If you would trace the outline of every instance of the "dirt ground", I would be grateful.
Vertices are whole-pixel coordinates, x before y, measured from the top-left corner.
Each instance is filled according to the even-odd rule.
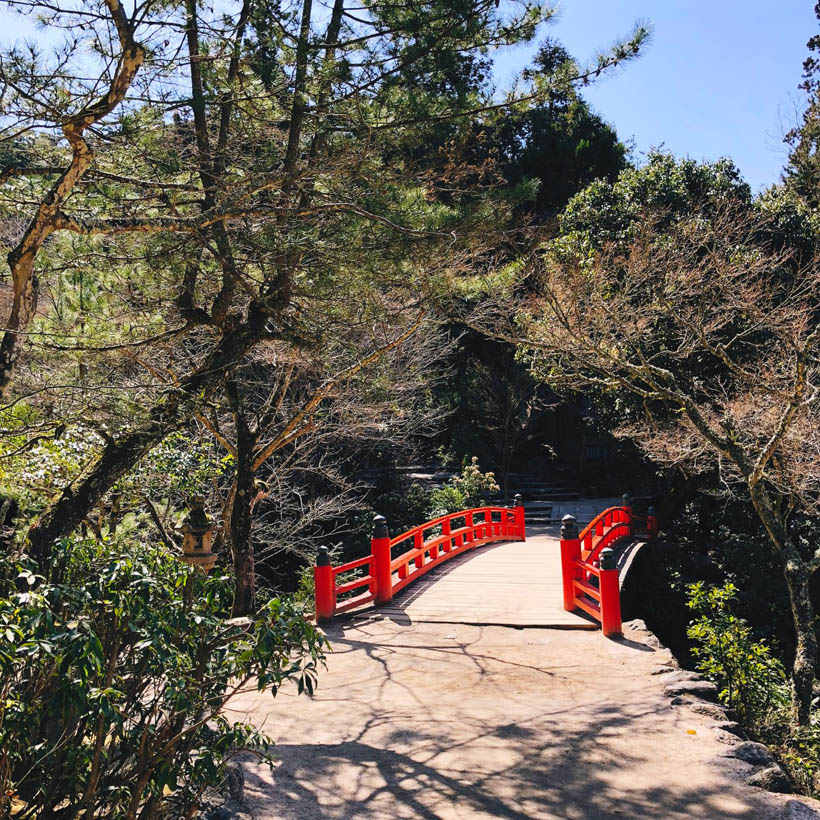
[[[652,635],[634,630],[622,641],[605,640],[599,632],[422,623],[373,615],[335,624],[327,632],[334,649],[313,699],[284,690],[274,699],[268,694],[244,694],[229,717],[250,716],[277,740],[278,764],[273,771],[250,760],[245,762],[246,796],[258,820],[363,819],[424,818],[446,820],[489,818],[592,820],[635,818],[672,818],[820,820],[820,803],[795,796],[773,794],[742,783],[753,767],[733,757],[732,739],[716,729],[716,721],[682,705],[673,706],[663,688],[674,673],[658,672],[671,658],[667,650],[652,647]]]

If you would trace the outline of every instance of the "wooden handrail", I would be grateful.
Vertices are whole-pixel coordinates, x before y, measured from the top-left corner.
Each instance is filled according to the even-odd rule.
[[[624,495],[624,505],[611,507],[601,512],[579,533],[574,516],[565,516],[562,522],[561,539],[562,580],[564,609],[568,611],[580,609],[590,615],[601,623],[603,632],[608,638],[622,635],[619,578],[611,546],[619,540],[633,537],[633,516],[629,496]]]
[[[370,555],[334,567],[330,565],[327,549],[320,551],[314,571],[314,580],[317,621],[325,621],[340,613],[372,603],[383,604],[392,600],[393,595],[435,567],[456,555],[485,544],[499,541],[526,540],[525,509],[519,504],[513,508],[488,506],[459,511],[435,518],[392,538],[388,535],[386,522],[381,516],[376,516]],[[364,570],[366,574],[339,584],[337,578],[358,570]],[[408,541],[413,545],[394,558],[392,550]],[[367,590],[347,598],[341,597],[367,586]],[[463,519],[463,526],[453,527],[453,522]],[[426,539],[424,534],[431,530],[437,530]]]

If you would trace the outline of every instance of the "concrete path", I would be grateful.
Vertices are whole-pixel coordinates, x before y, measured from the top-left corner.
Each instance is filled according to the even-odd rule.
[[[246,795],[258,820],[390,820],[420,818],[427,820],[532,820],[620,820],[698,818],[706,820],[806,820],[820,818],[802,799],[769,793],[742,784],[735,778],[752,767],[726,756],[733,748],[720,742],[712,719],[682,706],[673,707],[663,690],[665,674],[652,674],[668,657],[665,650],[653,650],[642,633],[621,642],[608,641],[596,632],[432,624],[405,625],[373,616],[336,625],[327,633],[335,649],[313,699],[282,691],[276,699],[256,693],[245,695],[228,718],[250,717],[277,738],[280,762],[273,772],[248,760],[246,764]]]
[[[530,580],[542,592],[523,544],[485,547],[441,567],[441,579],[392,608],[336,621],[327,631],[333,649],[313,699],[282,690],[276,698],[250,691],[234,701],[228,719],[248,719],[275,737],[279,762],[272,772],[249,758],[245,763],[246,795],[257,820],[468,820],[622,820],[702,818],[706,820],[820,820],[820,802],[757,790],[742,783],[753,767],[733,757],[735,738],[718,729],[716,719],[685,705],[673,706],[663,687],[675,678],[672,655],[643,630],[627,630],[625,640],[608,641],[597,631],[444,623],[429,614],[441,600],[435,585],[451,585],[450,610],[474,618],[479,609],[497,619],[514,612],[515,597],[527,612]],[[557,542],[545,537],[527,541],[527,549],[557,552]],[[474,596],[465,593],[467,577],[478,590]]]

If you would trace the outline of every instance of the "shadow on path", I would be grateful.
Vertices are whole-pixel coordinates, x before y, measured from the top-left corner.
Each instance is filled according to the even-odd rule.
[[[281,761],[273,772],[250,762],[246,763],[246,791],[259,820],[352,820],[492,818],[586,820],[657,818],[748,818],[758,820],[820,818],[801,802],[738,785],[713,763],[726,748],[711,740],[702,716],[683,715],[670,706],[650,668],[657,664],[652,648],[636,640],[606,642],[599,634],[425,624],[410,629],[384,621],[334,626],[329,635],[335,649],[314,699],[279,696],[275,702],[252,700],[244,705],[258,717],[266,710],[268,725],[281,739],[276,751]]]

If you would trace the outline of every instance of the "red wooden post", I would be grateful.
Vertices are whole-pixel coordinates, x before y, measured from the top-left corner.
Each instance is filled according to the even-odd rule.
[[[492,523],[492,513],[488,508],[484,515],[485,519],[484,532],[483,538],[490,538],[492,534],[493,530]]]
[[[414,560],[415,566],[418,570],[424,567],[424,561],[423,544],[424,546],[423,530],[418,530],[414,536],[414,549],[419,551]]]
[[[454,538],[454,548],[457,549],[461,548],[464,544],[464,535],[463,531],[457,533]],[[467,523],[467,517],[468,516],[464,515],[464,526],[466,529]],[[463,528],[457,528],[460,530]]]
[[[561,551],[563,596],[563,606],[566,611],[573,611],[575,607],[575,592],[574,581],[580,577],[580,569],[576,561],[581,559],[581,548],[578,536],[577,522],[574,516],[567,514],[562,519],[560,547]]]
[[[315,614],[317,622],[330,620],[335,614],[335,583],[330,558],[327,547],[321,545],[317,552],[316,563],[314,567],[314,586]]]
[[[470,511],[465,513],[465,527],[467,531],[465,535],[465,539],[470,545],[475,539],[475,533],[473,515],[472,511]]]
[[[622,497],[624,512],[624,522],[627,528],[627,535],[631,536],[635,533],[633,532],[632,511],[632,502],[629,494],[625,493]]]
[[[429,548],[429,556],[432,561],[437,558],[439,554],[439,546],[435,545]],[[442,522],[442,537],[444,534],[444,522]]]
[[[622,629],[619,582],[619,574],[614,553],[611,549],[605,548],[600,555],[600,585],[599,589],[601,597],[600,603],[602,630],[605,637],[622,637]]]
[[[515,525],[515,534],[520,541],[526,541],[526,534],[525,511],[523,504],[523,498],[521,494],[515,494],[514,499]]]
[[[447,518],[442,523],[442,535],[447,536],[447,540],[443,542],[442,547],[443,552],[449,552],[452,546],[451,533],[451,519]],[[431,557],[435,558],[438,554],[438,549],[435,549],[435,551],[431,551]]]
[[[378,514],[374,519],[374,529],[371,541],[371,550],[373,559],[371,565],[371,572],[376,581],[376,604],[382,604],[389,603],[392,599],[392,579],[390,538],[386,519]]]
[[[658,521],[656,515],[654,506],[648,506],[647,523],[648,540],[652,541],[656,540],[658,532]]]

